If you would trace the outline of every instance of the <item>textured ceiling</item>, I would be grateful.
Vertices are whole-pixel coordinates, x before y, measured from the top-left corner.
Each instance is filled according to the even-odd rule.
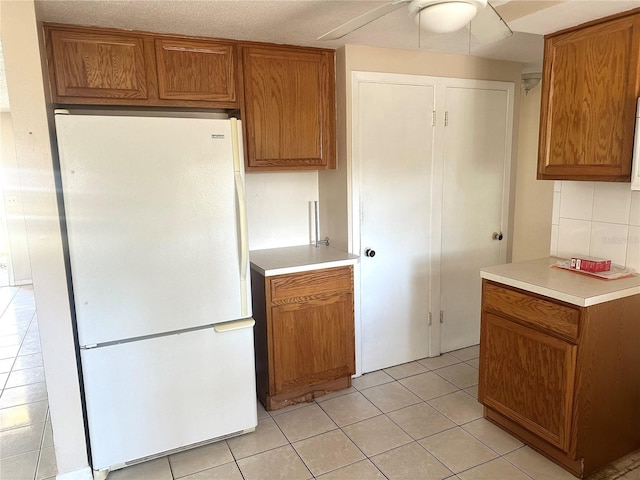
[[[511,37],[491,45],[479,45],[470,40],[466,28],[456,34],[429,35],[419,31],[405,8],[401,8],[336,41],[317,41],[317,37],[374,8],[390,2],[362,0],[93,0],[36,0],[37,17],[42,21],[224,38],[336,48],[346,44],[355,44],[404,49],[420,49],[467,54],[522,63],[524,71],[540,71],[543,43],[542,35],[594,19],[640,6],[640,0],[490,0],[507,21],[514,33]],[[5,81],[0,80],[0,89]]]

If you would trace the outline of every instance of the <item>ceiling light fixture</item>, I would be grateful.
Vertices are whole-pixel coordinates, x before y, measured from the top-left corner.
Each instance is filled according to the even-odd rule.
[[[459,30],[469,23],[479,10],[487,6],[487,0],[412,0],[409,6],[410,15],[414,16],[414,20],[421,30],[433,33],[447,33]]]

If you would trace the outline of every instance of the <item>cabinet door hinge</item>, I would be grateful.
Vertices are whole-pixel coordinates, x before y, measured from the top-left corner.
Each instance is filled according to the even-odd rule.
[[[440,322],[441,324],[444,323],[444,311],[441,310],[440,313]]]
[[[431,326],[432,324],[432,314],[430,311],[428,314],[428,326]]]
[[[436,113],[435,109],[432,113],[432,126],[435,127],[436,125]]]
[[[448,126],[449,118],[448,111],[445,111],[445,118],[444,125],[445,127]]]

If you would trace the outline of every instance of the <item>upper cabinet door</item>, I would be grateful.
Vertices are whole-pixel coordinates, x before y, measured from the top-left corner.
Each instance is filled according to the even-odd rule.
[[[320,169],[335,168],[335,91],[334,52],[326,50],[280,47],[244,46],[243,51],[244,100],[244,124],[246,129],[247,165],[248,170],[288,169]]]
[[[236,72],[235,45],[231,43],[172,39],[164,38],[155,40],[158,81],[158,94],[160,99],[175,100],[191,100],[225,102],[236,103]]]
[[[611,20],[546,37],[545,41],[538,172],[538,179],[630,181],[636,101],[640,91],[640,10],[631,15],[618,16]]]
[[[102,34],[87,32],[77,32],[62,30],[50,30],[51,46],[55,60],[54,74],[58,101],[64,102],[66,97],[93,97],[123,99],[147,99],[147,84],[145,67],[143,38],[135,35],[115,34]]]

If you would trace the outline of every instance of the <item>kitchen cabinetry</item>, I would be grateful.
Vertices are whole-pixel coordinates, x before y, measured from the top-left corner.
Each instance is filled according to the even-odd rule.
[[[238,108],[236,43],[198,38],[176,37],[147,33],[65,25],[47,24],[45,30],[52,95],[54,103],[130,106],[141,106]]]
[[[165,99],[236,102],[236,86],[235,45],[231,43],[160,38],[155,40],[158,81],[158,93],[160,98]]]
[[[147,73],[144,50],[144,38],[138,35],[130,34],[103,33],[62,29],[53,29],[48,31],[51,51],[55,59],[51,64],[54,84],[54,101],[64,102],[68,99],[80,97],[91,99],[99,98],[116,103],[134,99],[147,99]]]
[[[640,8],[629,12],[545,36],[543,79],[539,144],[538,179],[620,181],[630,181],[636,99],[640,93]]]
[[[255,321],[256,372],[258,396],[268,411],[311,399],[331,391],[347,388],[351,385],[351,375],[355,373],[353,282],[353,266],[343,266],[281,275],[267,276],[252,269],[252,297]]]
[[[334,51],[327,50],[286,47],[249,45],[242,48],[244,87],[244,106],[243,117],[246,133],[248,169],[320,169],[335,168],[335,94]]]
[[[240,109],[243,123],[247,170],[312,170],[336,168],[335,137],[335,71],[333,50],[239,42],[231,40],[210,39],[57,24],[46,24],[44,28],[46,40],[52,99],[55,104],[109,105],[147,107],[190,107]]]
[[[580,306],[485,279],[483,281],[480,363],[479,401],[485,405],[485,417],[509,431],[534,448],[579,477],[585,476],[624,455],[640,447],[640,412],[636,406],[640,393],[640,352],[637,348],[640,340],[640,294],[634,294],[587,306]],[[572,281],[572,272],[556,272]]]

